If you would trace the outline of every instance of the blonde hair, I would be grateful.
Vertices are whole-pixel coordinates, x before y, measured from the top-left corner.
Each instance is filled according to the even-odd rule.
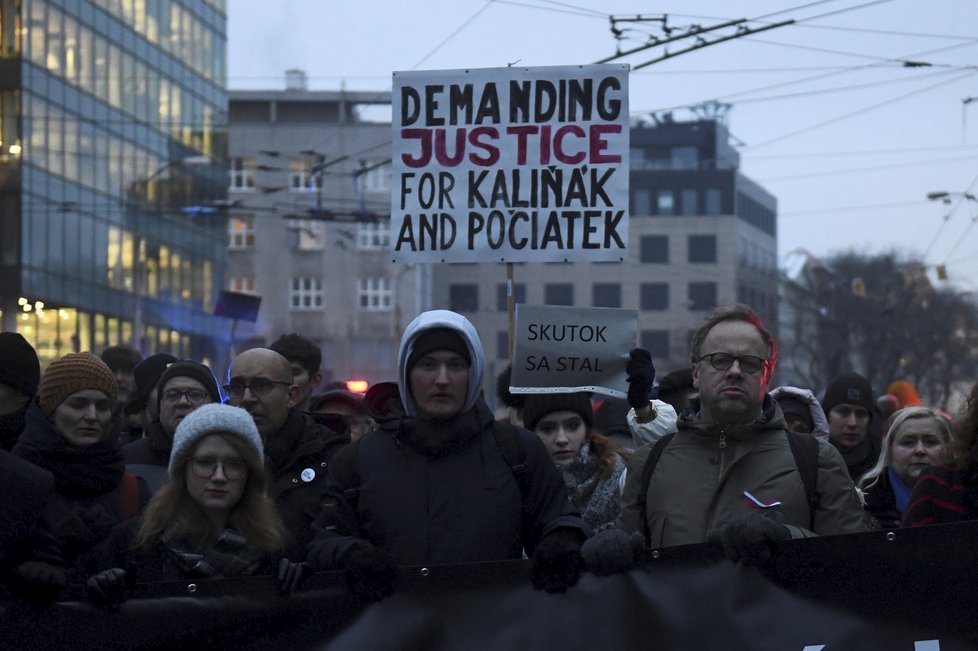
[[[883,439],[880,455],[875,465],[862,476],[858,481],[859,488],[865,490],[874,485],[887,467],[891,465],[893,453],[893,441],[900,428],[909,420],[930,418],[937,423],[937,432],[943,443],[947,454],[951,453],[951,426],[948,420],[940,413],[928,407],[916,406],[914,407],[907,407],[894,412],[890,419],[890,425]]]

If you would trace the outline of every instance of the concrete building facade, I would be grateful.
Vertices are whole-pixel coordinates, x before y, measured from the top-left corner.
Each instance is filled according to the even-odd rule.
[[[389,217],[390,195],[390,122],[368,119],[373,111],[389,111],[390,92],[307,91],[301,71],[290,71],[286,91],[232,91],[229,104],[231,179],[229,195],[232,204],[228,229],[229,264],[225,288],[262,297],[257,323],[238,324],[236,348],[269,344],[280,335],[295,332],[315,341],[321,349],[326,380],[364,379],[371,383],[393,379],[397,347],[404,325],[430,302],[430,271],[425,265],[395,266],[390,261]]]

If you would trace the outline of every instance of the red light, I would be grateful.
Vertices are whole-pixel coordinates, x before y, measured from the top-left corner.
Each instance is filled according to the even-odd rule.
[[[354,393],[361,394],[365,394],[369,387],[369,383],[364,380],[347,380],[346,383],[346,389]]]

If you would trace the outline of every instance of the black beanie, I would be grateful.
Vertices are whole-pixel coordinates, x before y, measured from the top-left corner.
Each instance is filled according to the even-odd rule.
[[[868,411],[872,413],[874,406],[874,399],[871,387],[867,379],[856,372],[846,372],[833,379],[827,386],[822,402],[823,409],[827,415],[832,408],[841,404],[852,404],[864,407]]]
[[[162,398],[163,388],[170,379],[177,377],[187,377],[197,380],[204,386],[213,402],[220,403],[222,400],[215,376],[209,367],[191,360],[182,360],[170,364],[162,374],[157,384],[158,390],[158,407]]]
[[[167,366],[178,361],[176,357],[167,353],[157,353],[146,358],[135,366],[134,373],[136,392],[136,396],[143,405],[152,391],[157,385]]]
[[[631,435],[627,420],[627,413],[631,409],[626,399],[609,397],[604,399],[594,414],[593,428],[605,436],[610,436],[616,434]]]
[[[32,398],[36,395],[40,378],[40,367],[37,355],[33,347],[17,332],[0,332],[0,383],[8,386],[22,394]]]
[[[671,372],[659,380],[658,391],[659,398],[663,399],[675,393],[693,388],[692,373],[691,368],[684,368]]]
[[[590,428],[593,424],[593,412],[588,394],[581,392],[573,393],[550,393],[528,394],[523,407],[523,422],[526,429],[533,430],[539,421],[548,414],[558,411],[567,410],[577,412]]]
[[[459,354],[471,365],[471,356],[465,341],[457,331],[446,328],[433,328],[422,333],[413,341],[412,350],[406,367],[409,371],[421,357],[435,351],[444,350]]]

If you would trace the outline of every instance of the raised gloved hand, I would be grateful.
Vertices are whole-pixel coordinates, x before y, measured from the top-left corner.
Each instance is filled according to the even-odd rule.
[[[45,562],[37,561],[27,561],[14,568],[10,584],[13,592],[26,600],[34,602],[49,602],[57,599],[66,585],[67,579],[65,571],[62,567]]]
[[[577,583],[584,565],[581,550],[583,535],[575,530],[565,529],[556,529],[540,541],[533,554],[531,575],[533,588],[551,593],[561,593]]]
[[[304,562],[293,562],[286,558],[282,558],[279,563],[277,575],[279,592],[284,596],[287,596],[298,590],[302,589],[305,582],[315,571],[312,564]]]
[[[629,385],[627,399],[630,406],[635,409],[647,407],[651,396],[651,391],[655,376],[655,368],[649,351],[642,348],[633,348],[629,354],[629,360],[626,366],[627,381]]]
[[[85,587],[85,591],[88,598],[95,605],[112,608],[117,607],[126,600],[129,583],[128,573],[122,568],[111,568],[94,575],[87,580]]]
[[[640,532],[627,533],[615,527],[601,532],[589,539],[583,544],[581,552],[588,570],[599,576],[608,576],[613,574],[626,572],[634,568],[639,562],[642,551],[645,547],[645,538]]]
[[[396,577],[396,566],[393,557],[387,552],[368,543],[360,543],[350,548],[340,559],[340,563],[346,571],[346,575],[348,587],[359,600],[366,602],[375,602],[393,594]]]
[[[755,513],[746,513],[735,518],[724,525],[708,532],[707,541],[721,543],[725,554],[730,560],[750,565],[760,565],[769,561],[772,555],[771,542],[790,540],[790,532],[786,527]]]

